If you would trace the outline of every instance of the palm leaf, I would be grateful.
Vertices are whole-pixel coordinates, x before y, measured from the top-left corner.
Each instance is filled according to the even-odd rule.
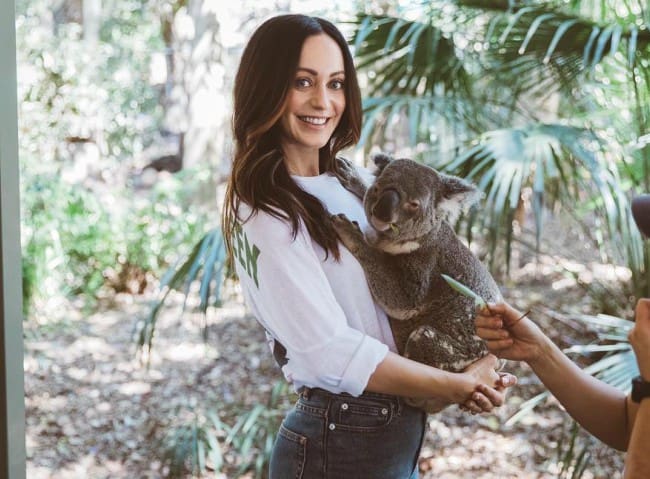
[[[536,244],[540,243],[542,228],[543,208],[551,205],[576,204],[584,200],[584,193],[589,191],[589,197],[598,199],[586,203],[586,207],[591,208],[607,220],[607,227],[612,237],[623,237],[629,250],[627,257],[633,262],[643,261],[641,237],[634,231],[627,198],[621,189],[617,171],[603,158],[604,147],[596,135],[590,130],[554,124],[538,124],[523,128],[511,128],[488,132],[473,146],[448,163],[441,165],[442,169],[476,182],[479,188],[486,193],[486,208],[481,211],[483,225],[501,225],[511,230],[510,220],[519,206],[523,188],[531,188],[535,200],[532,204],[536,227]],[[477,221],[477,214],[469,219]]]
[[[507,75],[509,81],[535,93],[547,94],[560,88],[567,92],[578,84],[585,73],[593,73],[595,67],[609,59],[616,61],[623,59],[630,70],[637,64],[637,60],[646,56],[650,42],[650,32],[639,27],[632,17],[610,23],[598,23],[587,18],[542,4],[496,14],[485,29],[485,39],[489,46],[488,55],[492,62],[492,69],[498,81],[503,81],[503,76]]]
[[[445,274],[440,274],[443,278],[451,288],[463,295],[473,300],[474,300],[476,306],[483,308],[487,307],[486,301],[478,294],[460,282],[456,280]]]
[[[456,49],[452,41],[443,35],[442,31],[426,21],[411,21],[396,17],[360,14],[353,23],[354,29],[350,43],[354,45],[359,70],[371,70],[374,74],[369,80],[371,97],[379,95],[407,95],[414,96],[435,93],[435,88],[439,86],[454,90],[468,87],[468,78],[463,62],[456,54]]]
[[[449,124],[465,124],[475,131],[479,131],[481,116],[474,107],[481,103],[467,100],[472,97],[471,81],[465,69],[464,60],[456,53],[461,50],[433,24],[433,18],[423,7],[419,21],[383,15],[372,15],[360,14],[353,23],[353,31],[350,42],[354,47],[358,70],[366,76],[368,85],[363,104],[365,117],[360,144],[366,144],[373,134],[385,135],[387,125],[403,121],[408,127],[410,141],[413,145],[419,140],[429,141],[436,121],[431,117],[442,118]]]
[[[158,316],[168,296],[172,290],[183,291],[185,296],[183,307],[184,312],[190,292],[190,286],[195,281],[200,281],[199,295],[200,299],[200,310],[205,316],[212,297],[214,305],[219,305],[221,301],[221,285],[224,279],[225,249],[223,238],[219,229],[213,229],[197,242],[188,256],[183,262],[169,269],[161,279],[158,298],[154,300],[148,315],[135,326],[140,329],[137,334],[139,347],[151,351]],[[204,328],[204,338],[208,328]]]

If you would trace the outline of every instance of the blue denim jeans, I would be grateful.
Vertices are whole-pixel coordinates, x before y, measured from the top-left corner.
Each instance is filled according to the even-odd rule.
[[[425,429],[426,414],[422,410],[406,405],[401,397],[367,392],[356,398],[347,394],[335,394],[319,389],[304,389],[294,407],[285,418],[278,433],[270,461],[270,479],[418,479],[417,461]]]

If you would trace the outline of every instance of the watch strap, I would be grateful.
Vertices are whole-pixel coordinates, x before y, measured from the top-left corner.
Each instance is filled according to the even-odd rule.
[[[645,381],[642,376],[639,375],[632,380],[632,388],[631,397],[632,401],[638,403],[642,400],[650,397],[650,381]]]

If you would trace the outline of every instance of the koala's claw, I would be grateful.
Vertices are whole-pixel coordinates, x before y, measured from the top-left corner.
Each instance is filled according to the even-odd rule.
[[[352,163],[342,158],[336,158],[338,175],[339,180],[344,187],[360,198],[364,197],[366,189],[366,186]]]
[[[343,173],[347,174],[348,176],[352,174],[353,168],[351,162],[343,158],[337,157],[335,161],[336,161],[337,167],[340,172]]]
[[[337,214],[332,216],[332,221],[337,232],[341,231],[346,232],[354,232],[360,235],[363,235],[358,222],[349,220],[345,214]]]
[[[351,221],[343,214],[336,214],[331,217],[332,224],[342,243],[351,251],[356,251],[360,245],[364,240],[363,234],[357,222],[355,221]]]

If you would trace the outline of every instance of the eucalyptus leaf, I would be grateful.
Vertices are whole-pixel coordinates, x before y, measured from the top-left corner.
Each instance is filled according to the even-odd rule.
[[[487,302],[479,295],[463,284],[456,280],[445,274],[440,274],[443,278],[449,285],[453,289],[465,296],[473,299],[476,305],[482,308],[487,308]]]

